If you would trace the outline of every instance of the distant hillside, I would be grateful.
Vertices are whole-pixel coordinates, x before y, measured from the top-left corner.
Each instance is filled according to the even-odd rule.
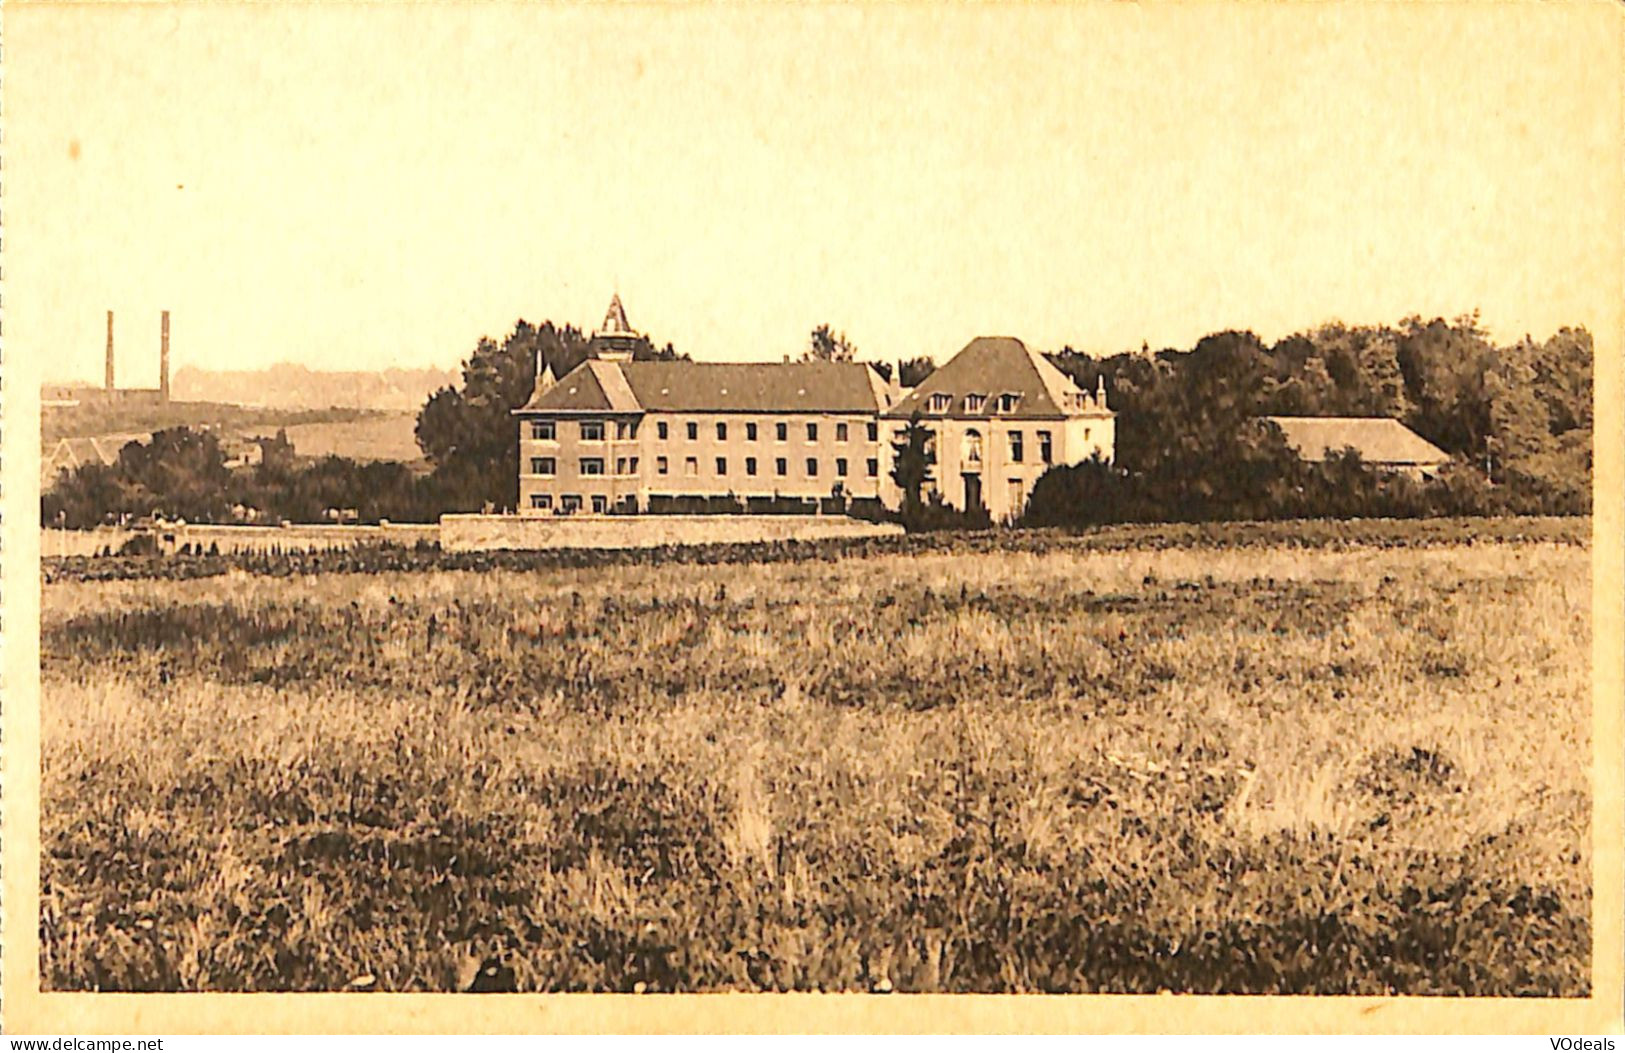
[[[47,448],[63,438],[145,435],[160,429],[182,426],[233,433],[246,429],[269,431],[279,427],[328,424],[344,424],[360,421],[389,421],[409,415],[344,407],[313,409],[242,406],[215,402],[175,401],[170,403],[136,402],[107,405],[89,403],[71,407],[43,407],[41,414],[41,439]]]
[[[261,371],[225,371],[183,367],[175,373],[171,384],[175,399],[289,409],[319,409],[341,407],[396,411],[419,410],[429,395],[440,388],[458,382],[459,374],[454,370],[424,369],[389,369],[377,372],[312,370],[304,366],[282,363]]]

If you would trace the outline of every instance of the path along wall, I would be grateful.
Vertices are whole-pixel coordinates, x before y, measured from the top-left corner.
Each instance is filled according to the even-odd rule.
[[[335,525],[291,525],[287,527],[191,524],[158,527],[143,531],[120,528],[102,528],[80,531],[45,529],[41,536],[41,557],[96,555],[105,548],[115,552],[140,532],[155,538],[162,552],[171,553],[188,544],[206,551],[213,547],[220,551],[327,550],[382,543],[411,546],[421,541],[436,542],[440,533],[436,524]]]
[[[879,524],[838,516],[690,515],[539,517],[467,514],[442,516],[439,537],[443,550],[583,548],[621,549],[684,545],[816,540],[830,538],[880,537],[903,533],[897,524]]]

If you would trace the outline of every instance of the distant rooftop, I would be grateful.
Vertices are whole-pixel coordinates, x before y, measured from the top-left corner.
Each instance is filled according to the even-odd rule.
[[[1448,462],[1451,456],[1394,419],[1381,417],[1303,417],[1269,416],[1264,418],[1280,427],[1287,443],[1295,449],[1303,459],[1316,462],[1325,460],[1329,455],[1347,448],[1355,449],[1363,461],[1374,464],[1402,466],[1437,466]]]

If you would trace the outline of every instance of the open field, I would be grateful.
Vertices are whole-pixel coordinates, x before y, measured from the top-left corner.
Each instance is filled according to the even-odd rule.
[[[1381,531],[1302,547],[1284,529],[1162,528],[1071,538],[913,539],[805,549],[776,562],[521,554],[384,553],[369,574],[309,574],[216,559],[203,578],[154,582],[135,562],[128,580],[53,580],[43,586],[43,978],[49,989],[1248,991],[1582,995],[1590,991],[1589,523],[1484,526],[1504,540],[1469,544],[1468,529],[1414,525],[1424,544],[1387,544]]]
[[[380,412],[357,414],[354,419],[307,422],[288,426],[286,432],[298,455],[304,457],[340,456],[360,461],[400,461],[427,471],[427,465],[415,438],[416,412]]]

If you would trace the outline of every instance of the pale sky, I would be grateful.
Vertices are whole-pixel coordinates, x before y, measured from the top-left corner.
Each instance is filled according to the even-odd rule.
[[[155,384],[160,309],[173,312],[173,364],[252,369],[285,360],[334,370],[456,365],[482,334],[501,336],[519,316],[595,325],[617,286],[635,326],[702,359],[772,359],[799,351],[818,322],[844,330],[867,357],[948,356],[977,334],[1013,334],[1042,349],[1187,346],[1208,331],[1249,327],[1268,340],[1334,318],[1363,323],[1473,311],[1501,338],[1604,323],[1618,294],[1621,41],[1617,14],[1603,3],[1574,6],[1219,6],[623,8],[484,6],[5,6],[5,352],[36,357],[45,376],[100,381],[106,309],[117,312],[120,384]]]

